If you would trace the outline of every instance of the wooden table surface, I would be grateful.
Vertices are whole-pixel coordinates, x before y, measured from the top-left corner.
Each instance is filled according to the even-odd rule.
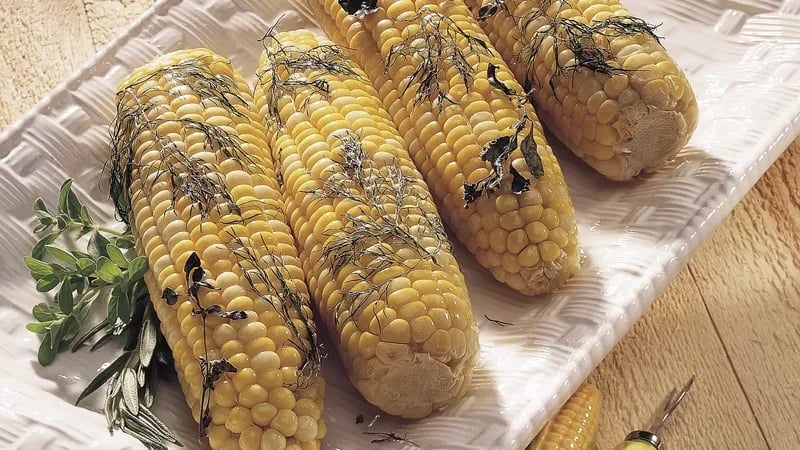
[[[800,245],[800,139],[791,146],[705,244],[629,334],[592,374],[590,381],[598,385],[603,397],[599,450],[611,449],[632,428],[641,425],[668,391],[696,373],[697,385],[664,434],[669,449],[775,449],[788,450],[800,448]],[[0,0],[0,78],[6,81],[0,93],[0,129],[10,124],[95,53],[123,27],[147,8],[153,0]]]

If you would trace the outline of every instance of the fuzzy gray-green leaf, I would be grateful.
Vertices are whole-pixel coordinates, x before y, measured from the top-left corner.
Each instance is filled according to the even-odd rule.
[[[60,281],[58,277],[53,274],[49,275],[46,275],[38,279],[36,284],[36,288],[38,292],[47,292],[49,291],[58,285]]]
[[[73,255],[66,251],[62,249],[52,245],[46,245],[45,248],[46,253],[58,260],[70,266],[74,266],[77,260]]]
[[[96,264],[92,259],[86,258],[81,258],[77,260],[76,265],[79,271],[83,276],[87,277],[91,275],[95,272],[96,268]]]
[[[97,259],[97,266],[96,273],[99,278],[107,283],[114,284],[119,283],[122,279],[122,272],[118,266],[113,263],[110,259],[104,256],[102,256]]]
[[[70,314],[73,309],[73,304],[72,286],[69,280],[64,280],[61,285],[55,297],[55,299],[59,307],[64,314]]]
[[[69,195],[71,192],[71,188],[73,181],[72,179],[66,179],[62,184],[60,188],[59,194],[58,201],[59,212],[64,213],[68,213],[69,209]]]
[[[46,332],[38,350],[38,359],[39,363],[43,366],[47,366],[53,362],[57,354],[57,350],[52,348],[51,341],[52,341],[52,337],[50,333]]]
[[[142,365],[146,367],[149,366],[157,343],[157,331],[151,320],[147,319],[144,322],[140,335],[139,350],[139,355]]]
[[[143,256],[138,256],[129,262],[128,268],[129,276],[129,280],[135,280],[139,279],[143,277],[147,270],[148,266],[147,258]]]
[[[26,329],[34,333],[39,334],[45,334],[49,326],[51,325],[52,321],[47,321],[43,322],[31,322],[26,325]]]
[[[45,302],[41,302],[33,307],[32,312],[33,316],[38,320],[42,322],[46,321],[50,321],[58,319],[58,311],[54,309],[51,305]]]
[[[36,259],[40,260],[44,258],[45,250],[45,246],[55,241],[56,238],[60,235],[60,231],[52,231],[41,238],[33,247],[31,252],[31,256]]]
[[[120,268],[127,268],[129,263],[127,259],[118,247],[112,244],[108,244],[106,247],[106,252],[110,260]]]
[[[47,263],[31,257],[25,256],[23,260],[26,266],[30,271],[32,275],[37,276],[41,276],[53,274],[53,269],[51,265]]]
[[[125,370],[123,377],[123,384],[122,388],[123,398],[127,407],[133,415],[137,415],[139,412],[138,387],[138,382],[136,372],[130,367]]]

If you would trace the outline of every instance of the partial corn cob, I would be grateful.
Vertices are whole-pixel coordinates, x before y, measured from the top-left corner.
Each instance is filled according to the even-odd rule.
[[[174,356],[179,381],[194,418],[213,449],[318,449],[327,429],[321,418],[324,381],[316,375],[320,361],[310,307],[294,240],[283,216],[283,204],[268,155],[262,119],[255,115],[247,84],[225,59],[204,48],[170,53],[133,72],[121,83],[113,136],[114,151],[110,162],[112,193],[120,213],[132,226],[138,252],[148,258],[150,270],[145,279],[163,331]]]
[[[664,165],[688,142],[698,123],[698,108],[695,96],[688,80],[660,43],[650,26],[633,16],[616,0],[507,0],[503,2],[484,0],[473,10],[484,18],[482,25],[506,61],[510,63],[518,80],[532,88],[534,103],[544,122],[573,152],[602,174],[613,180],[628,180],[643,171],[652,171]]]
[[[545,426],[529,446],[527,450],[591,450],[595,448],[600,421],[600,398],[599,393],[593,385],[583,384]]]
[[[552,290],[577,273],[580,264],[574,211],[561,170],[546,141],[535,113],[525,100],[522,89],[462,1],[379,1],[377,11],[361,20],[347,14],[336,0],[311,0],[320,23],[334,41],[349,48],[374,84],[383,103],[408,145],[410,154],[429,185],[444,218],[483,266],[489,268],[496,278],[522,293],[531,295]],[[465,183],[473,185],[492,174],[490,164],[481,159],[482,152],[495,141],[508,138],[526,115],[529,119],[518,141],[532,134],[544,174],[536,180],[518,148],[509,157],[510,166],[531,183],[529,191],[516,194],[509,168],[496,193],[482,196],[465,210]],[[456,66],[451,54],[425,59],[424,54],[433,43],[464,54],[464,65]],[[427,95],[414,77],[421,72],[434,80],[429,86],[434,95]],[[425,63],[440,68],[439,73],[425,72]],[[416,55],[398,55],[398,49],[417,51]],[[496,81],[489,76],[490,66],[496,69]],[[437,33],[446,37],[426,39]],[[497,86],[498,82],[504,84],[506,92]]]
[[[362,70],[331,43],[305,31],[268,35],[255,88],[257,109],[268,119],[268,134],[276,160],[280,161],[285,201],[312,292],[353,384],[367,400],[390,414],[411,418],[421,418],[466,394],[478,354],[478,334],[463,276],[451,249],[429,191],[406,150],[404,141],[399,135]]]

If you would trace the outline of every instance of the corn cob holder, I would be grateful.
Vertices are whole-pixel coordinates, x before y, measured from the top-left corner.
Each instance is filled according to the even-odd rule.
[[[267,149],[263,120],[255,113],[247,84],[226,60],[206,49],[171,52],[125,78],[117,96],[117,117],[113,125],[113,152],[109,164],[113,197],[120,215],[131,224],[138,253],[148,258],[150,268],[144,277],[164,335],[172,351],[178,378],[193,416],[213,449],[246,449],[269,448],[317,449],[327,430],[321,417],[324,382],[318,374],[321,359],[307,291],[294,240],[284,217],[284,206]]]
[[[583,384],[556,414],[544,427],[526,450],[593,450],[596,445],[597,434],[600,422],[600,398],[599,393],[593,385]]]
[[[685,75],[666,52],[655,32],[655,27],[632,15],[616,0],[478,0],[474,6],[474,13],[520,82],[531,92],[537,110],[550,130],[578,156],[603,175],[614,180],[628,180],[643,171],[651,171],[664,165],[688,142],[698,122],[698,108],[694,93]]]
[[[618,445],[614,450],[660,450],[662,442],[660,437],[660,433],[662,429],[675,410],[681,403],[688,393],[694,383],[695,378],[693,375],[685,386],[676,394],[674,388],[664,401],[664,407],[658,411],[656,417],[652,420],[648,430],[635,430],[627,435],[625,441]]]
[[[346,11],[338,0],[309,0],[320,23],[334,42],[347,48],[372,82],[379,98],[407,145],[410,154],[427,183],[443,217],[459,239],[498,280],[525,294],[532,295],[553,290],[577,273],[580,264],[575,214],[560,167],[545,139],[537,116],[526,100],[522,89],[463,1],[378,1],[375,9]]]
[[[463,396],[469,387],[478,352],[478,332],[464,281],[430,193],[407,152],[406,147],[361,69],[328,41],[304,31],[275,34],[271,29],[264,39],[265,48],[255,89],[258,111],[268,122],[268,135],[279,169],[288,216],[301,250],[301,257],[313,297],[338,349],[352,383],[366,399],[388,413],[409,418],[421,418]]]

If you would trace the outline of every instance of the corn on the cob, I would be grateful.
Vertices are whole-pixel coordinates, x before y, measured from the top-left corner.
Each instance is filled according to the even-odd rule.
[[[600,397],[596,388],[589,384],[583,384],[545,426],[529,446],[527,450],[591,450],[595,448],[600,419]]]
[[[123,82],[117,97],[117,116],[113,129],[113,152],[110,162],[112,193],[119,211],[132,227],[138,252],[148,258],[150,269],[145,279],[163,332],[173,353],[179,381],[196,421],[214,449],[317,449],[326,429],[321,417],[324,382],[317,374],[321,362],[308,296],[293,237],[284,217],[282,201],[269,158],[262,119],[255,114],[247,83],[224,59],[203,48],[171,53],[131,73]]]
[[[651,171],[665,164],[687,143],[698,123],[698,108],[694,93],[685,75],[666,52],[652,26],[633,16],[616,0],[485,0],[473,11],[484,20],[482,25],[506,61],[510,63],[518,80],[532,88],[534,103],[544,122],[573,152],[602,174],[613,180],[628,180],[643,171]]]
[[[463,277],[428,189],[408,154],[405,145],[362,70],[331,43],[305,31],[267,35],[255,89],[256,106],[271,125],[267,129],[275,158],[280,162],[286,208],[299,246],[312,295],[339,351],[352,383],[366,399],[388,413],[409,418],[421,418],[457,399],[467,391],[478,352],[477,328]]]
[[[557,288],[577,272],[580,264],[574,211],[561,170],[546,141],[535,113],[525,100],[522,89],[462,1],[378,1],[378,9],[361,20],[344,11],[337,0],[311,0],[321,24],[333,41],[353,49],[352,54],[365,70],[398,129],[408,144],[410,153],[431,189],[444,218],[481,264],[489,269],[498,280],[525,294],[536,294]],[[491,185],[497,166],[504,167],[504,157],[509,166],[497,187]],[[475,202],[464,208],[464,199]]]

